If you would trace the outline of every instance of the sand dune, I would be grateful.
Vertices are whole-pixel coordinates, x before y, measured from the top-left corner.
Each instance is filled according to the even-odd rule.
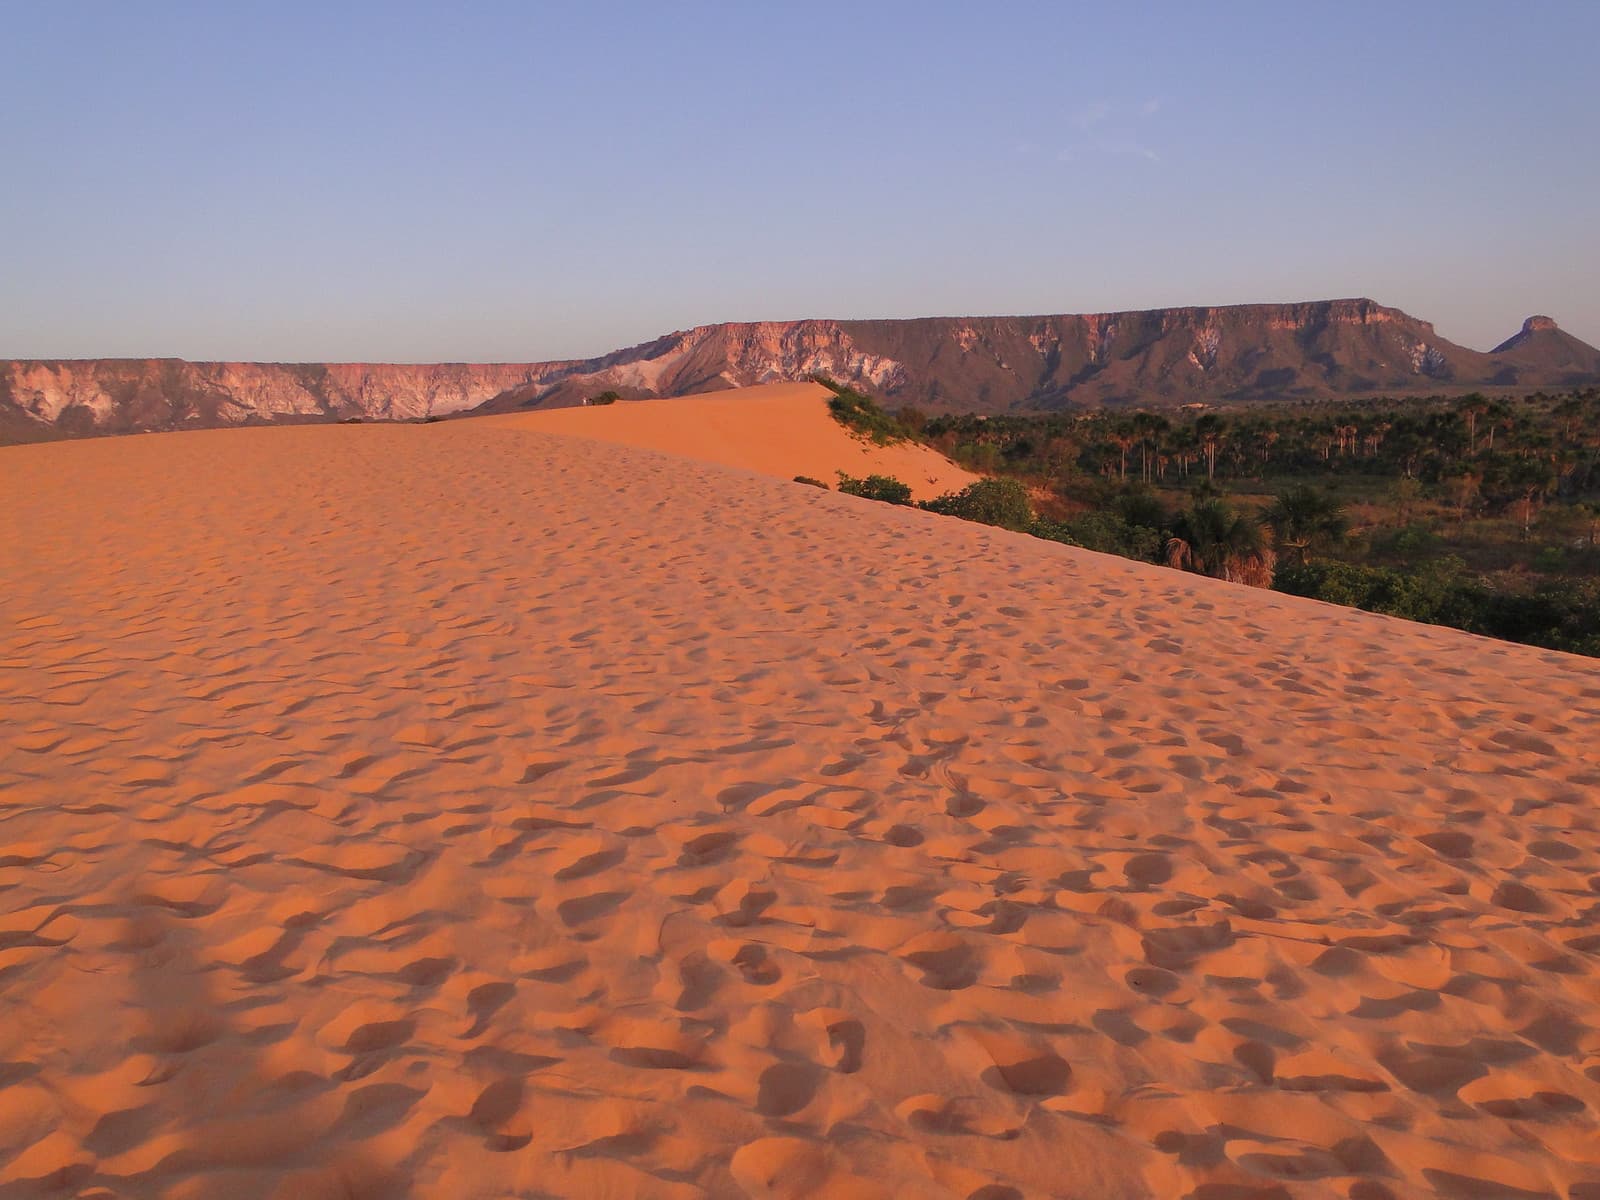
[[[915,499],[929,499],[967,486],[978,478],[924,445],[877,446],[851,435],[826,412],[827,390],[813,383],[762,385],[675,399],[622,402],[608,406],[558,409],[482,419],[505,426],[580,437],[658,451],[790,480],[802,474],[836,486],[839,470],[858,478],[873,474],[888,474],[910,485]]]
[[[1326,1198],[1600,1196],[1600,678],[1589,661],[1343,611],[634,449],[552,436],[520,418],[399,427],[312,427],[151,436],[0,449],[0,916],[0,1196],[219,1197],[785,1196]]]

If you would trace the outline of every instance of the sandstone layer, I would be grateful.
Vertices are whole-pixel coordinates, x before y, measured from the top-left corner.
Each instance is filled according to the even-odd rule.
[[[614,390],[627,398],[664,397],[829,376],[888,400],[936,411],[1004,412],[1061,408],[1461,392],[1472,389],[1556,389],[1600,384],[1600,353],[1540,316],[1488,355],[1438,337],[1431,324],[1368,299],[1169,309],[1081,315],[861,321],[812,320],[705,325],[589,360],[512,364],[358,364],[195,363],[178,360],[18,360],[0,363],[0,442],[55,436],[269,422],[421,419],[475,410],[497,412],[578,405],[591,396]]]

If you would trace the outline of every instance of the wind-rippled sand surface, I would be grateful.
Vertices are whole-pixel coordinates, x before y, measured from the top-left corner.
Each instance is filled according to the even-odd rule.
[[[188,1197],[827,1196],[1034,1197],[1600,1197],[1600,719],[1595,664],[1209,582],[934,517],[656,455],[473,421],[431,426],[240,430],[0,450],[0,914],[0,1196]]]
[[[840,471],[857,478],[882,473],[903,481],[917,500],[931,499],[948,492],[958,492],[978,478],[929,447],[911,441],[879,446],[848,431],[828,414],[829,391],[814,382],[764,385],[673,399],[626,401],[611,405],[537,410],[488,418],[501,427],[570,435],[676,454],[790,480],[804,474],[833,487]]]

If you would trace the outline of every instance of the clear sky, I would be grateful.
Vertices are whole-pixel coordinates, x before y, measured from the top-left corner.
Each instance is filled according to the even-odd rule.
[[[595,354],[693,325],[724,320],[1071,312],[1366,295],[1434,321],[1444,337],[1485,350],[1537,311],[1600,344],[1600,1],[1277,3],[766,3],[349,3],[0,0],[0,357],[155,356],[284,360],[533,360]]]

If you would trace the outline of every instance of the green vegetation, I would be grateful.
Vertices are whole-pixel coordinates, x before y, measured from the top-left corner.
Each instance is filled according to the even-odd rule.
[[[1275,554],[1261,522],[1249,518],[1220,498],[1202,497],[1188,508],[1176,514],[1171,521],[1172,534],[1164,544],[1167,565],[1235,582],[1256,586],[1269,586],[1273,577]]]
[[[1262,515],[1262,523],[1271,530],[1279,547],[1291,552],[1296,563],[1303,565],[1309,561],[1311,549],[1322,551],[1342,541],[1348,526],[1343,507],[1333,495],[1307,484],[1293,484],[1280,493]]]
[[[1034,524],[1035,517],[1026,488],[1016,479],[984,479],[971,484],[958,493],[951,493],[919,505],[926,510],[967,520],[1019,531],[1029,531]]]
[[[824,481],[804,475],[796,475],[793,479],[794,482],[820,488],[824,490],[829,490],[829,485]]]
[[[622,398],[619,393],[613,390],[608,390],[597,395],[589,397],[585,402],[588,406],[602,406],[614,404]]]
[[[812,380],[834,393],[827,403],[834,418],[853,433],[881,446],[902,442],[912,436],[911,430],[898,419],[881,408],[872,398],[820,375],[813,375]]]
[[[1458,557],[1446,556],[1410,570],[1335,562],[1316,563],[1280,569],[1274,584],[1278,590],[1419,621],[1447,625],[1488,636],[1600,657],[1600,580],[1544,581],[1527,590],[1500,590],[1465,574],[1465,565]]]
[[[1480,396],[1269,405],[1194,412],[1070,412],[1022,416],[926,416],[907,410],[891,419],[873,402],[847,402],[849,412],[881,415],[899,429],[990,478],[920,507],[1074,545],[1374,611],[1556,649],[1600,656],[1600,389],[1559,395],[1537,393],[1506,402]],[[909,503],[909,489],[876,476],[855,493]]]
[[[842,493],[897,505],[910,505],[912,492],[910,486],[893,477],[873,474],[863,479],[851,477],[840,470],[838,490]]]

